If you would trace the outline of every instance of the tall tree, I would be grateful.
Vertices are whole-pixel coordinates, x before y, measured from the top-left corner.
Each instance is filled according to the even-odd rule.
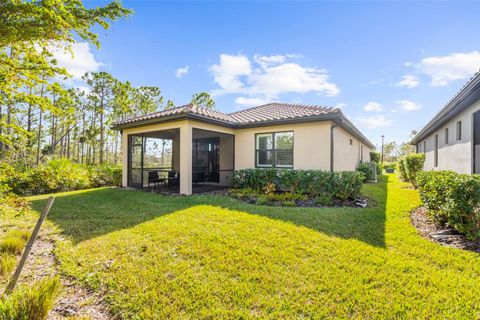
[[[114,99],[113,95],[116,82],[116,79],[106,72],[100,72],[96,73],[84,74],[83,80],[91,87],[91,91],[88,95],[89,99],[93,102],[94,110],[99,118],[100,142],[99,149],[99,160],[100,164],[104,164],[105,142],[105,115],[111,111]]]
[[[67,76],[66,70],[58,68],[51,52],[54,47],[70,50],[76,36],[99,47],[98,35],[90,29],[97,25],[107,29],[113,20],[127,16],[131,11],[122,7],[120,3],[116,1],[103,7],[91,8],[86,8],[80,0],[41,0],[37,1],[23,0],[2,0],[0,4],[0,157],[5,158],[5,145],[12,146],[14,140],[31,134],[31,130],[25,130],[19,125],[22,105],[28,105],[27,115],[31,116],[35,113],[39,115],[40,119],[47,110],[55,118],[55,110],[54,99],[49,99],[33,88],[46,88],[55,76]],[[40,138],[42,125],[39,118],[39,134]]]
[[[209,109],[215,109],[215,102],[214,100],[209,93],[205,92],[199,92],[201,93],[196,93],[193,95],[190,103],[199,107]]]

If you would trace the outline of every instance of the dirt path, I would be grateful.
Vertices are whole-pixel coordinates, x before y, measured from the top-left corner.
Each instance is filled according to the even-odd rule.
[[[96,319],[102,320],[107,319],[114,319],[115,317],[110,314],[108,309],[102,301],[102,297],[74,283],[72,280],[65,277],[61,277],[63,288],[61,295],[47,319],[51,320],[64,319],[68,317],[72,317]],[[35,242],[30,255],[27,260],[25,267],[19,280],[19,284],[26,283],[32,283],[44,277],[50,277],[59,274],[58,269],[58,265],[54,256],[55,240],[60,240],[51,235],[45,234],[41,234]]]

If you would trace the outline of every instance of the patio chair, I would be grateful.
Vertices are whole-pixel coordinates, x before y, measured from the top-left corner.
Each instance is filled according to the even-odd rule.
[[[150,187],[150,184],[153,184],[154,188],[155,189],[157,185],[161,184],[159,183],[164,183],[164,179],[159,177],[159,176],[157,171],[149,171],[148,174],[148,187]]]
[[[168,181],[167,185],[168,189],[172,190],[176,189],[175,190],[179,188],[179,186],[180,174],[174,171],[169,171],[167,181]]]

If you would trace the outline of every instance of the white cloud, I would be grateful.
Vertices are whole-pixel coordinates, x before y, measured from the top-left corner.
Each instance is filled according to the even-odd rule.
[[[334,83],[329,82],[329,76],[326,70],[313,67],[305,67],[290,61],[299,56],[290,54],[288,55],[272,55],[268,56],[258,55],[254,55],[252,62],[246,55],[234,55],[222,54],[220,57],[220,63],[213,65],[210,69],[214,76],[214,80],[221,87],[213,92],[218,95],[223,94],[240,93],[248,96],[249,99],[255,98],[270,101],[278,98],[281,94],[292,93],[306,93],[310,92],[331,97],[337,95],[340,91]]]
[[[338,103],[333,107],[337,109],[342,109],[346,107],[348,105],[345,103]]]
[[[473,51],[468,53],[453,53],[446,56],[428,57],[421,60],[417,67],[421,72],[431,77],[431,81],[430,85],[435,87],[440,86],[445,86],[456,80],[466,79],[472,76],[480,69],[480,51]]]
[[[405,111],[414,111],[420,109],[422,106],[412,101],[408,100],[399,100],[395,102],[399,108]]]
[[[259,94],[269,96],[276,97],[283,93],[301,93],[314,92],[318,94],[323,94],[330,97],[337,95],[340,91],[336,85],[328,81],[328,75],[325,70],[303,67],[295,63],[284,63],[279,65],[266,68],[260,71],[258,69],[250,78],[250,85],[249,90],[251,94]]]
[[[417,76],[413,75],[404,75],[400,81],[396,84],[396,86],[401,87],[412,88],[417,87],[420,83],[419,79]]]
[[[272,100],[266,99],[259,97],[255,97],[251,98],[247,97],[238,97],[235,99],[235,103],[242,106],[248,107],[257,106],[273,102]]]
[[[181,78],[189,72],[189,67],[187,64],[186,66],[179,68],[176,70],[176,76],[177,78]]]
[[[263,68],[265,68],[269,66],[283,63],[287,60],[287,56],[283,55],[274,55],[266,56],[255,54],[253,58],[255,62],[257,62]]]
[[[357,124],[358,122],[359,126],[367,129],[372,129],[386,127],[390,126],[392,124],[392,120],[388,118],[383,115],[373,115],[375,116],[365,117],[359,117],[357,120]]]
[[[363,108],[365,111],[370,112],[379,112],[383,111],[383,109],[382,105],[376,102],[368,102]]]
[[[66,69],[72,76],[76,80],[80,80],[83,75],[87,72],[94,72],[98,71],[103,64],[97,61],[94,56],[90,49],[90,44],[86,42],[81,42],[79,43],[74,43],[72,46],[72,52],[67,51],[63,48],[54,47],[50,48],[50,50],[57,61],[57,65]]]
[[[251,75],[252,71],[250,60],[245,55],[236,55],[220,54],[220,63],[210,67],[210,71],[213,73],[215,82],[219,85],[221,89],[214,91],[218,94],[225,94],[242,92],[244,88],[244,84],[241,79],[242,76],[247,76]]]

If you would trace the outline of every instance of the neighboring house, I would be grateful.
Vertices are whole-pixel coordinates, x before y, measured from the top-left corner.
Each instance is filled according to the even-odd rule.
[[[347,170],[355,170],[360,161],[369,161],[369,153],[375,147],[344,115],[341,110],[325,107],[278,103],[272,103],[228,114],[191,105],[183,106],[116,122],[112,129],[121,130],[122,136],[123,168],[123,186],[144,187],[159,176],[161,184],[178,185],[180,194],[190,194],[195,191],[195,186],[204,184],[224,186],[231,186],[233,170],[252,168],[313,169],[342,171]]]
[[[480,173],[480,73],[477,73],[446,105],[416,136],[411,142],[416,146],[417,153],[426,153],[426,158],[424,168],[427,170],[452,170],[461,173]]]

